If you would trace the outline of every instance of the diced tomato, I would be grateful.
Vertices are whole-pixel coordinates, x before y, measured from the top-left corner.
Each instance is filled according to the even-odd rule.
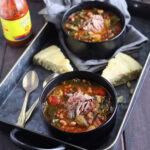
[[[60,103],[60,99],[56,96],[52,95],[48,97],[48,101],[49,105],[56,106]]]
[[[101,87],[97,89],[94,91],[94,94],[104,96],[106,96],[106,92],[104,88]]]

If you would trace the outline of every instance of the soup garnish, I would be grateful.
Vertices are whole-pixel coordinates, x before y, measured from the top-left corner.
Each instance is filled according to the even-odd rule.
[[[67,33],[77,39],[82,40],[88,42],[98,42],[105,41],[111,39],[117,35],[121,32],[121,25],[120,18],[113,13],[109,11],[106,11],[102,9],[97,8],[93,8],[91,9],[87,9],[75,12],[70,16],[69,17],[64,26],[65,29]]]
[[[110,117],[113,113],[114,109],[113,105],[111,101],[111,97],[107,91],[101,86],[96,83],[85,80],[78,79],[74,79],[72,80],[68,80],[61,83],[60,85],[56,86],[54,90],[48,95],[46,103],[44,103],[44,115],[47,120],[55,127],[67,132],[73,132],[75,133],[84,132],[95,129],[96,128],[103,125]]]

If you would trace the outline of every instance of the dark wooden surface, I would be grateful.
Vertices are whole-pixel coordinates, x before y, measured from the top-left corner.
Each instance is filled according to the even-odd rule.
[[[150,148],[150,141],[149,136],[150,138],[150,119],[149,115],[150,111],[150,90],[149,92],[150,86],[150,69],[149,72],[147,76],[147,80],[144,85],[142,89],[141,90],[138,101],[137,102],[127,125],[125,132],[126,146],[127,150],[149,150]]]
[[[118,142],[117,150],[148,150],[150,146],[149,138],[150,136],[150,119],[149,115],[150,101],[150,91],[149,93],[150,85],[150,70],[149,73],[139,96],[139,98],[136,104],[128,122],[126,129],[124,133],[124,141],[121,138]],[[24,51],[26,47],[22,47],[16,48],[10,46],[6,44],[4,37],[2,35],[2,30],[0,25],[0,82],[4,78],[18,59]],[[30,10],[32,20],[33,28],[33,33],[36,34],[42,26],[44,23],[44,19],[43,17],[38,15],[37,12],[43,8],[44,6],[43,2],[38,0],[29,0],[28,3]],[[20,150],[22,149],[18,148],[11,142],[9,138],[9,134],[11,130],[12,129],[4,125],[0,125],[0,150]],[[122,145],[122,141],[124,142],[125,146],[124,148]],[[144,27],[141,31],[141,33],[145,31]],[[142,26],[142,21],[141,24]]]

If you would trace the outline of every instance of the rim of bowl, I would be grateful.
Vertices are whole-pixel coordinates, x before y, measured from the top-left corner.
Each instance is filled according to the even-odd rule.
[[[64,133],[71,134],[75,135],[86,134],[90,132],[95,131],[98,129],[105,127],[113,118],[116,115],[118,106],[117,100],[117,96],[116,91],[112,84],[109,81],[102,77],[97,75],[97,74],[91,72],[83,71],[73,71],[71,72],[67,72],[59,75],[52,80],[48,82],[48,83],[44,88],[41,95],[40,96],[40,108],[42,116],[43,119],[44,117],[44,122],[45,120],[47,124],[48,122],[48,126],[49,125],[53,128],[54,128],[59,131]],[[76,132],[78,133],[64,131],[60,129],[55,127],[56,126],[51,125],[51,123],[45,118],[43,110],[42,96],[44,92],[49,85],[50,84],[53,82],[56,82],[54,81],[58,79],[56,78],[62,78],[60,77],[66,75],[64,74],[73,73],[78,73],[76,72],[87,73],[94,75],[96,78],[100,78],[105,81],[105,83],[109,85],[109,86],[112,90],[114,94],[114,110],[110,118],[102,125],[92,130],[87,131],[83,132],[78,132],[80,133]],[[54,86],[53,90],[55,88]],[[45,98],[46,100],[46,97]]]
[[[121,36],[125,29],[126,28],[125,17],[121,11],[115,6],[106,2],[96,1],[84,1],[86,2],[82,2],[78,4],[74,5],[67,10],[65,12],[63,15],[62,19],[61,20],[61,27],[63,31],[68,37],[80,42],[82,42],[88,44],[97,44],[104,43],[115,40],[116,39]],[[99,42],[88,42],[81,40],[77,39],[73,37],[69,34],[67,33],[64,27],[64,25],[66,22],[68,18],[64,21],[66,15],[73,9],[80,7],[81,5],[85,5],[89,3],[95,3],[104,4],[108,6],[110,6],[117,10],[119,12],[123,19],[123,27],[121,31],[121,32],[111,39]],[[69,15],[70,16],[72,14],[76,12],[75,10],[74,12]],[[82,10],[81,8],[80,10]]]

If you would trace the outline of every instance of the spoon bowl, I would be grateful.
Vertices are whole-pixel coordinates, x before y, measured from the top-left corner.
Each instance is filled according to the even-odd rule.
[[[23,80],[22,85],[25,90],[25,91],[32,92],[33,91],[38,87],[39,81],[37,74],[35,71],[30,71],[24,76]]]

